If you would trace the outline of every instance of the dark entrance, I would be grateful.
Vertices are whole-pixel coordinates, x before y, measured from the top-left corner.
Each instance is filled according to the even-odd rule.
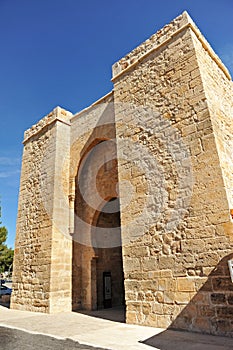
[[[124,281],[122,257],[121,234],[120,222],[119,201],[116,197],[106,203],[102,210],[98,215],[95,226],[92,233],[92,241],[95,253],[96,271],[92,271],[96,274],[96,293],[96,308],[100,309],[120,306],[124,306]]]

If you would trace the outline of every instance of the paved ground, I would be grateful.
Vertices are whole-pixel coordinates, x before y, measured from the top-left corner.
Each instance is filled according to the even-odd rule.
[[[97,347],[93,347],[81,344],[76,341],[69,339],[62,340],[44,335],[27,333],[28,332],[20,331],[15,329],[0,327],[0,349],[3,350],[47,350],[63,350],[67,349],[72,350],[107,350],[102,348]]]
[[[0,349],[6,350],[2,346],[4,338],[4,345],[9,338],[10,329],[14,329],[23,330],[30,334],[23,334],[12,331],[13,337],[16,347],[11,346],[6,348],[11,350],[15,349],[20,350],[20,339],[26,339],[26,344],[22,350],[37,349],[36,346],[41,350],[48,349],[60,349],[64,350],[69,349],[83,349],[80,344],[84,344],[98,349],[125,350],[183,350],[233,350],[233,339],[229,338],[173,331],[125,324],[120,322],[121,319],[119,310],[110,310],[102,312],[96,312],[91,316],[86,314],[72,313],[63,313],[52,315],[12,310],[0,306],[0,326],[9,328],[8,329],[0,328]],[[111,321],[106,319],[109,314],[112,319],[116,314],[119,322]],[[46,346],[40,347],[41,338],[46,338],[44,341],[49,342]],[[45,337],[38,338],[36,334],[50,335],[53,339]],[[71,340],[78,342],[75,345]],[[100,318],[101,316],[106,318]]]

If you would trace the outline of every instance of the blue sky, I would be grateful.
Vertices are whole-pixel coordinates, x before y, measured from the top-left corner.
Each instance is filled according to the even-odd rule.
[[[0,64],[0,191],[3,223],[8,229],[8,244],[13,247],[14,243],[22,148],[23,132],[58,105],[74,113],[78,112],[108,92],[112,90],[111,75],[111,65],[122,57],[182,12],[187,10],[211,45],[226,65],[233,77],[233,0],[197,0],[193,1],[173,0],[120,0],[116,1],[108,0],[0,0],[0,43],[1,47]]]

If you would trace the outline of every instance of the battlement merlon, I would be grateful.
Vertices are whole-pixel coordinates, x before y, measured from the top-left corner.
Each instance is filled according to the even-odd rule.
[[[30,128],[25,131],[23,144],[24,144],[32,137],[39,133],[46,127],[57,121],[59,121],[68,125],[70,125],[70,121],[73,116],[74,115],[70,112],[58,106],[54,108],[52,112],[51,112],[40,120],[39,120],[37,124],[34,125]]]
[[[231,80],[231,76],[228,70],[214,51],[208,42],[202,34],[192,19],[186,11],[185,11],[171,22],[154,34],[148,39],[125,56],[115,63],[112,67],[112,82],[116,81],[121,75],[131,69],[145,58],[154,51],[158,49],[169,42],[173,37],[189,27],[200,41],[203,46],[207,51],[211,57],[213,59],[229,80]]]

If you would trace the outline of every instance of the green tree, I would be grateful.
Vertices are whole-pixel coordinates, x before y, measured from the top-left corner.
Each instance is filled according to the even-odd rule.
[[[8,271],[11,266],[13,262],[13,259],[14,251],[12,248],[8,248],[6,244],[7,236],[8,232],[5,226],[1,226],[2,223],[1,220],[0,220],[0,272]],[[0,219],[1,219],[1,205],[0,207]]]

